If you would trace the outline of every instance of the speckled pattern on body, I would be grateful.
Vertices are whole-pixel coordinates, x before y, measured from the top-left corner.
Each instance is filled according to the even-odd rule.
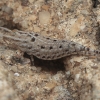
[[[80,55],[89,56],[97,56],[100,52],[96,50],[93,50],[80,44],[76,43],[72,41],[62,40],[52,39],[48,37],[44,37],[38,34],[39,33],[30,32],[18,31],[14,32],[6,28],[2,27],[0,27],[0,38],[2,38],[4,42],[6,42],[10,47],[14,47],[21,50],[22,51],[28,53],[29,55],[33,55],[37,57],[38,58],[45,60],[54,60],[64,57],[72,55],[76,55],[76,54]]]

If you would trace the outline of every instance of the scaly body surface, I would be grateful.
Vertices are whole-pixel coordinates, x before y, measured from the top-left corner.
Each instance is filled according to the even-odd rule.
[[[14,47],[21,50],[21,51],[25,52],[30,55],[33,55],[40,59],[47,60],[54,60],[64,57],[72,55],[78,55],[76,54],[81,55],[88,56],[88,55],[90,56],[95,55],[93,56],[98,56],[99,53],[100,55],[100,52],[95,50],[89,49],[89,48],[77,43],[73,42],[74,41],[61,40],[53,39],[46,37],[44,37],[38,34],[39,33],[30,32],[18,31],[14,32],[6,28],[2,27],[0,27],[0,39],[1,37],[3,41],[7,43],[8,46],[9,44],[9,46],[14,48]]]

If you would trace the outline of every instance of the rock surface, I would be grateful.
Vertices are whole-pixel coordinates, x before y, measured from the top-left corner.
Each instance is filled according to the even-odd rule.
[[[62,61],[63,60],[49,62],[40,60],[35,58],[35,62],[36,62],[35,66],[30,66],[29,58],[25,60],[23,53],[18,50],[12,49],[0,44],[0,79],[1,77],[0,84],[0,100],[56,100],[100,100],[100,63],[99,59],[93,57],[75,56],[68,57]],[[0,25],[11,29],[12,30],[17,29],[32,32],[32,31],[37,32],[42,35],[47,36],[52,38],[63,39],[69,39],[94,49],[99,49],[100,45],[99,25],[100,23],[100,6],[98,2],[96,6],[95,0],[16,0],[18,1],[12,0],[0,0]]]

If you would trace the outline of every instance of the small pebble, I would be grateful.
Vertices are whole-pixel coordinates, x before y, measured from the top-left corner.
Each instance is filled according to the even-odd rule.
[[[14,73],[14,75],[18,77],[19,75],[19,73]]]
[[[47,11],[43,11],[39,13],[39,18],[40,24],[46,25],[44,24],[49,24],[50,18],[50,13]]]
[[[5,6],[3,6],[2,9],[2,11],[7,12],[5,13],[12,14],[13,13],[13,9],[9,7]]]

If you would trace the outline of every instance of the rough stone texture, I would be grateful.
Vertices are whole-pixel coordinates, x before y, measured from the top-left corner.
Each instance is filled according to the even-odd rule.
[[[77,100],[99,100],[100,98],[100,87],[99,89],[100,80],[99,82],[100,77],[99,73],[100,73],[100,67],[99,59],[93,58],[94,57],[89,58],[80,56],[75,56],[67,57],[65,61],[64,62],[66,70],[59,70],[59,64],[53,65],[52,61],[51,63],[49,64],[53,66],[53,70],[49,69],[51,68],[46,65],[45,69],[41,64],[37,66],[30,66],[30,65],[23,62],[23,58],[21,55],[19,51],[17,51],[17,56],[15,50],[11,50],[11,48],[3,48],[2,53],[0,50],[0,54],[1,62],[2,62],[6,63],[2,67],[3,70],[7,69],[7,74],[9,71],[9,73],[11,77],[11,81],[7,80],[6,83],[11,83],[12,80],[13,82],[12,87],[14,87],[14,91],[13,93],[8,91],[5,95],[16,93],[16,95],[18,95],[20,99],[25,100],[32,99],[39,100],[43,99],[44,100],[65,100],[69,98],[72,100],[74,99]],[[100,6],[99,4],[95,5],[91,2],[96,0],[40,0],[17,0],[19,1],[11,0],[1,0],[0,3],[0,25],[3,26],[7,27],[11,29],[18,29],[26,31],[33,31],[38,32],[44,36],[48,36],[52,38],[57,38],[63,39],[61,38],[69,39],[89,47],[95,49],[99,48],[100,38],[99,34],[100,12]],[[44,25],[40,23],[39,16],[40,18],[39,13],[40,13],[45,11],[50,13],[49,21],[45,24]],[[8,79],[6,75],[3,79],[4,80]],[[5,7],[9,8],[8,11]],[[2,74],[4,74],[4,71],[2,71]],[[2,98],[8,96],[2,96]],[[4,90],[1,91],[1,95],[3,91]],[[14,53],[9,53],[9,52],[13,52]],[[22,57],[22,61],[20,58]],[[39,63],[41,62],[39,59]],[[9,85],[10,89],[11,85]]]
[[[0,100],[22,100],[20,99],[19,98],[17,94],[12,86],[12,77],[10,73],[9,75],[9,72],[4,68],[5,64],[1,61],[0,62]]]

